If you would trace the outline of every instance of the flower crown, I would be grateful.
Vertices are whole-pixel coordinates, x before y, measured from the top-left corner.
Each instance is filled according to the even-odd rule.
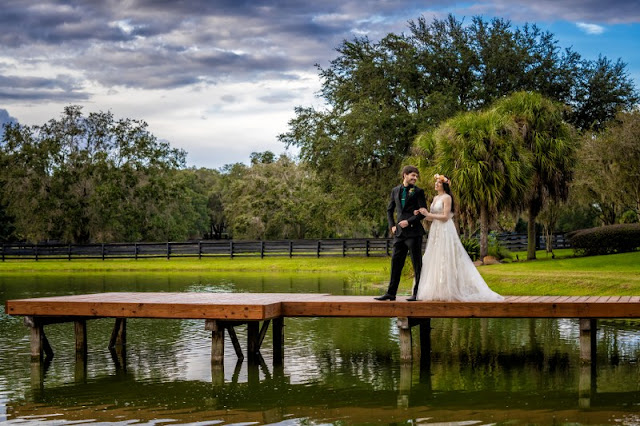
[[[446,176],[438,174],[435,174],[434,177],[434,179],[440,181],[441,183],[445,183],[450,184],[450,178],[449,180]]]

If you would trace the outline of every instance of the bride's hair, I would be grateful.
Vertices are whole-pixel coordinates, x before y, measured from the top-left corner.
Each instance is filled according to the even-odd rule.
[[[451,213],[455,213],[454,200],[450,187],[450,184],[447,182],[442,182],[443,188],[446,194],[448,194],[451,198]]]

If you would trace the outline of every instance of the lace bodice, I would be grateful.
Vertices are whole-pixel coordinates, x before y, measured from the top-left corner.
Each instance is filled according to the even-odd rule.
[[[436,214],[442,214],[444,209],[444,203],[442,197],[435,197],[431,205],[430,212]]]

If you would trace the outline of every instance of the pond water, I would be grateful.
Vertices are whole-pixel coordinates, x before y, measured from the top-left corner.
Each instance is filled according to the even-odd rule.
[[[442,424],[454,425],[509,424],[640,424],[640,323],[635,321],[599,321],[596,366],[582,366],[579,361],[578,320],[522,319],[432,319],[431,354],[409,364],[401,363],[398,334],[394,319],[286,318],[284,366],[273,366],[270,331],[265,339],[261,363],[238,362],[231,344],[225,344],[225,362],[222,369],[210,365],[211,337],[200,320],[128,320],[126,354],[112,355],[107,346],[114,320],[100,319],[88,322],[88,358],[86,364],[76,363],[72,323],[52,325],[45,328],[56,355],[43,372],[30,364],[28,331],[21,317],[10,317],[3,312],[6,299],[116,291],[230,292],[284,292],[362,294],[347,278],[335,275],[177,274],[134,274],[85,275],[76,273],[68,276],[0,277],[0,424],[67,424],[88,423],[111,424],[277,424],[286,425],[329,424]],[[246,327],[237,327],[239,341],[246,346]]]

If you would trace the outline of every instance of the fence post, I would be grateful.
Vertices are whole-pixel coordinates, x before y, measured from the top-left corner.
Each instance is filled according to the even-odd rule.
[[[2,260],[4,263],[5,259],[5,245],[3,242],[2,247]]]
[[[38,258],[38,244],[37,244],[33,247],[35,247],[35,259],[36,261],[40,260]]]
[[[342,256],[345,257],[346,257],[346,240],[342,240]]]
[[[365,251],[366,257],[369,257],[369,242],[368,238],[365,242]]]
[[[234,256],[234,245],[233,241],[230,241],[230,257],[233,258]]]
[[[200,241],[198,241],[198,258],[201,259],[202,257],[202,242]]]
[[[167,257],[168,261],[170,259],[171,251],[171,247],[169,242],[167,242]]]
[[[103,242],[101,245],[101,255],[103,262],[105,259],[105,245]]]
[[[289,256],[291,259],[293,252],[293,243],[290,239],[289,244]]]
[[[138,258],[138,243],[136,243],[138,242],[134,243],[134,257],[136,261]]]
[[[68,246],[68,261],[71,261],[72,249],[72,247],[70,243]]]
[[[320,257],[321,247],[321,240],[318,240],[317,243],[317,255],[318,259]]]
[[[261,241],[260,253],[260,257],[263,258],[264,258],[265,241]]]

